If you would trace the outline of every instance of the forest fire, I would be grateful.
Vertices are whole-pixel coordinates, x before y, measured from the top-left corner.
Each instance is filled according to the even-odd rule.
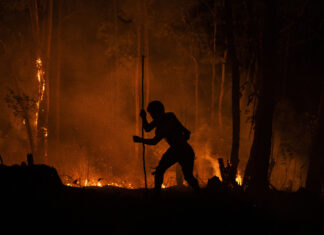
[[[130,174],[123,177],[130,179],[129,181],[119,177],[113,176],[108,176],[100,177],[99,175],[90,177],[86,177],[87,174],[81,174],[76,171],[73,177],[64,175],[62,176],[62,180],[64,184],[68,186],[79,187],[101,187],[110,186],[129,189],[134,189],[143,187],[143,183],[135,182],[131,180],[132,176]],[[222,183],[222,178],[218,160],[213,158],[210,154],[206,154],[208,155],[197,156],[197,167],[195,167],[195,174],[198,176],[201,187],[205,187],[209,179],[214,176],[217,176]],[[166,172],[162,186],[163,189],[179,185],[183,185],[188,187],[188,183],[183,179],[180,183],[177,179],[182,173],[178,171],[180,167],[178,168],[176,164]],[[242,186],[243,180],[241,173],[238,171],[236,176],[235,181],[237,185]],[[153,177],[149,177],[149,187],[152,188],[154,187]],[[160,148],[155,152],[159,153],[163,152],[164,148]],[[80,168],[87,168],[87,166],[84,166]],[[206,174],[207,171],[210,174]],[[82,175],[84,176],[82,180]],[[208,152],[208,149],[205,150]]]
[[[324,234],[324,84],[323,79],[324,1],[298,0],[26,0],[0,0],[0,190],[1,214],[9,221],[24,228],[37,229],[41,225],[50,225],[46,231],[61,224],[64,232],[70,224],[72,231],[102,229],[109,234],[236,234]],[[3,210],[5,206],[10,207],[7,212]]]
[[[1,6],[9,18],[4,19],[3,33],[15,28],[20,30],[0,37],[0,55],[6,63],[2,63],[1,72],[4,79],[1,94],[9,94],[8,104],[2,117],[1,136],[1,152],[8,162],[17,162],[26,151],[35,153],[35,157],[40,163],[53,164],[62,175],[70,175],[76,178],[88,179],[87,185],[106,185],[110,182],[98,182],[88,175],[93,175],[108,179],[119,179],[112,182],[124,187],[130,187],[123,180],[131,183],[132,187],[142,187],[142,148],[132,142],[132,135],[141,133],[140,108],[146,108],[150,100],[157,99],[163,102],[167,112],[173,112],[184,126],[191,132],[190,142],[196,154],[195,173],[201,185],[205,185],[211,177],[216,176],[223,181],[217,158],[222,158],[238,171],[235,181],[242,186],[243,175],[254,174],[259,171],[244,171],[253,167],[258,155],[268,164],[263,166],[263,184],[269,182],[278,189],[295,191],[306,186],[310,154],[320,118],[321,85],[316,78],[316,69],[306,77],[313,77],[311,82],[303,80],[302,71],[296,72],[289,63],[297,58],[290,44],[303,47],[310,37],[292,42],[283,35],[279,45],[272,44],[275,40],[263,41],[273,36],[275,28],[260,25],[267,21],[250,18],[248,22],[233,18],[243,16],[237,12],[240,7],[235,5],[232,17],[226,1],[167,1],[163,4],[158,1],[138,1],[122,0],[81,2],[76,6],[64,0],[60,4],[55,1],[17,1],[22,3],[11,6],[10,1],[4,1]],[[149,181],[153,181],[150,170],[155,167],[167,148],[146,147],[146,164]],[[173,168],[166,172],[165,187],[177,185],[177,170]],[[282,82],[277,76],[263,71],[282,71]],[[309,99],[301,101],[295,97],[294,93],[303,95]],[[278,22],[290,26],[283,15]],[[280,14],[284,11],[291,11],[288,15],[297,13],[280,7]],[[302,57],[295,64],[303,65]],[[299,84],[294,83],[295,76],[300,80]],[[277,55],[284,61],[276,62]],[[252,48],[249,53],[242,48]],[[267,57],[272,61],[260,61]],[[30,28],[22,23],[28,21]],[[10,16],[18,21],[9,21]],[[94,19],[93,23],[89,24],[89,18]],[[302,83],[310,84],[306,89]],[[256,175],[246,178],[257,179]],[[263,107],[258,104],[272,104]],[[245,12],[253,12],[253,7]],[[268,66],[278,66],[276,70]],[[303,10],[309,6],[300,6]],[[261,32],[256,35],[249,32]],[[272,81],[273,76],[279,80]],[[295,35],[303,35],[296,31]],[[278,54],[272,54],[276,49]]]

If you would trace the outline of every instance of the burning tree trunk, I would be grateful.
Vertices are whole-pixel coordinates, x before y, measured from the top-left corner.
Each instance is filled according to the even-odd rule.
[[[236,49],[234,43],[233,27],[232,10],[232,5],[231,0],[226,0],[225,2],[226,20],[228,47],[229,60],[231,63],[232,87],[232,146],[230,162],[231,166],[231,172],[229,175],[230,179],[229,180],[234,183],[235,181],[239,159],[239,150],[240,128],[240,77],[238,61],[236,53]]]
[[[38,91],[36,103],[36,114],[35,127],[37,134],[36,149],[37,149],[35,154],[37,159],[41,161],[45,161],[47,156],[47,147],[48,125],[49,94],[49,67],[50,53],[52,32],[53,2],[52,0],[48,1],[47,7],[48,11],[48,15],[47,22],[43,20],[43,29],[42,40],[41,35],[39,16],[38,4],[37,0],[35,0],[30,2],[30,15],[32,24],[32,29],[34,37],[35,52],[36,58],[36,68],[37,72],[36,77],[38,81]],[[43,36],[47,34],[47,37]],[[44,26],[47,25],[47,28]]]
[[[42,57],[41,52],[40,28],[39,23],[38,4],[37,0],[35,0],[30,2],[30,8],[29,6],[31,21],[32,30],[34,37],[35,54],[36,60],[35,59],[36,72],[36,78],[38,82],[38,89],[36,101],[35,120],[33,127],[35,129],[35,133],[37,133],[35,142],[35,150],[34,154],[37,161],[41,160],[43,152],[43,144],[44,144],[41,133],[42,133],[40,126],[44,124],[43,121],[43,110],[45,110],[44,103],[42,102],[44,98],[45,86],[44,74],[43,67],[43,62],[41,58]]]
[[[256,109],[255,120],[254,138],[250,153],[250,156],[246,167],[243,184],[250,189],[260,191],[266,190],[269,184],[268,173],[270,155],[271,149],[272,127],[272,123],[275,103],[274,101],[274,97],[276,78],[275,66],[276,36],[275,16],[276,12],[275,1],[269,0],[265,0],[266,11],[265,14],[265,23],[262,48],[262,60],[260,63],[260,67],[262,76],[260,92]]]
[[[36,103],[36,122],[35,122],[37,133],[37,152],[36,156],[37,156],[39,161],[44,161],[45,155],[47,155],[45,149],[46,149],[47,127],[47,123],[46,119],[47,113],[47,109],[45,97],[46,82],[44,74],[43,63],[40,57],[36,61],[37,74],[38,86],[39,86],[38,91],[38,95]]]

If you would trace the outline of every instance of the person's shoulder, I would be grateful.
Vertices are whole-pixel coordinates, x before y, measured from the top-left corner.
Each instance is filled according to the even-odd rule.
[[[171,119],[176,118],[175,114],[172,112],[167,112],[166,114],[165,112],[165,117],[169,119]]]

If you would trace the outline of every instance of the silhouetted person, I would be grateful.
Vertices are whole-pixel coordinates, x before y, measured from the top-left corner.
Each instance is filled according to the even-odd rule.
[[[133,136],[134,142],[147,144],[148,145],[157,145],[164,137],[170,146],[170,147],[163,155],[154,173],[155,177],[155,190],[158,194],[161,189],[164,174],[167,169],[176,163],[181,165],[184,178],[193,189],[197,192],[199,192],[199,185],[197,179],[193,175],[193,171],[195,155],[192,148],[187,141],[190,137],[190,131],[188,130],[181,124],[173,113],[165,113],[163,104],[159,101],[153,101],[148,104],[147,110],[150,114],[153,120],[150,124],[147,122],[145,110],[141,110],[140,117],[141,115],[144,131],[149,132],[155,128],[155,137],[151,139],[144,139],[137,136]]]

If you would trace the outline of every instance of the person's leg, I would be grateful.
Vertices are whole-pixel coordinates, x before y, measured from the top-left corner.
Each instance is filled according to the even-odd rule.
[[[166,170],[177,162],[172,149],[168,149],[167,151],[162,157],[154,173],[155,177],[155,190],[159,192],[161,189],[161,188],[163,181],[164,174]]]
[[[199,192],[200,189],[198,181],[194,176],[193,174],[194,162],[195,156],[193,151],[190,146],[190,148],[184,152],[186,153],[184,154],[180,161],[180,165],[181,165],[184,177],[184,178],[193,189],[197,192]]]

